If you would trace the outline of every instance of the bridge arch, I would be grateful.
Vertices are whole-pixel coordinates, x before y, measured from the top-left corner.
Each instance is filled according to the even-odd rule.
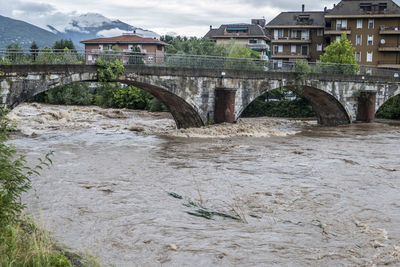
[[[300,86],[296,85],[285,85],[284,87],[288,89],[301,95],[310,102],[314,110],[319,124],[321,125],[332,126],[351,123],[351,116],[347,109],[342,104],[336,97],[323,90],[319,89],[315,87],[304,85]],[[244,111],[255,99],[264,94],[277,88],[270,87],[259,91],[259,93],[253,96],[247,104],[242,106],[238,113],[238,119]]]
[[[71,74],[49,75],[40,75],[29,77],[29,74],[25,79],[21,79],[10,82],[12,85],[12,92],[8,97],[7,102],[10,109],[14,108],[20,104],[27,101],[32,97],[38,94],[60,86],[78,82],[98,82],[97,77],[97,73],[69,73]],[[189,103],[179,96],[160,86],[156,86],[149,83],[144,83],[129,79],[121,79],[112,82],[118,82],[134,86],[148,92],[153,95],[166,105],[171,113],[175,121],[178,128],[200,127],[205,125],[205,124],[199,114],[196,105],[193,103]]]

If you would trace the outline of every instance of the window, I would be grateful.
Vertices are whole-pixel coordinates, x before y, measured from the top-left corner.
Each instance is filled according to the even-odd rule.
[[[103,45],[101,44],[99,44],[98,48],[99,50],[103,50]]]
[[[301,48],[301,54],[304,56],[308,56],[309,52],[309,48],[308,45],[302,45]]]
[[[297,48],[296,45],[291,45],[291,53],[295,53],[294,54],[297,52]]]
[[[373,45],[373,35],[368,35],[367,44],[368,45]]]
[[[249,39],[249,44],[257,44],[257,39]]]
[[[301,40],[309,40],[309,30],[302,30],[301,33]]]
[[[361,52],[356,52],[355,54],[356,60],[357,62],[361,62]]]
[[[374,29],[374,19],[369,19],[368,24],[368,29]]]
[[[297,30],[292,30],[291,33],[291,37],[293,38],[297,38]]]
[[[362,45],[362,35],[356,35],[356,45]]]
[[[347,19],[340,19],[336,20],[336,30],[348,29],[347,28]]]
[[[153,61],[154,57],[152,56],[148,56],[148,61],[151,62]]]
[[[317,29],[317,36],[323,36],[323,29]]]
[[[317,46],[316,50],[318,51],[322,51],[322,44],[317,44]]]
[[[109,44],[108,46],[108,50],[112,50],[112,44]]]
[[[274,32],[274,40],[278,40],[279,38],[283,38],[284,30],[282,29],[275,29]]]
[[[274,54],[282,53],[283,51],[283,45],[274,45]]]
[[[356,28],[358,29],[362,29],[363,19],[357,19],[357,24]]]
[[[366,62],[372,62],[373,52],[367,52]]]
[[[88,55],[88,61],[92,61],[93,57],[92,59],[92,55]]]
[[[131,50],[135,49],[134,48],[134,46],[132,45],[128,45],[128,49]]]
[[[273,60],[273,67],[274,69],[278,69],[282,68],[282,60]]]

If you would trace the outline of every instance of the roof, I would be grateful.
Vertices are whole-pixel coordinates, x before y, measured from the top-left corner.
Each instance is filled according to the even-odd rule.
[[[204,36],[210,38],[219,38],[217,37],[224,38],[239,38],[246,37],[244,38],[255,37],[263,38],[268,39],[264,30],[260,25],[254,24],[236,23],[238,24],[224,24],[219,27],[220,28],[214,29],[210,29],[208,33]],[[244,34],[239,33],[239,34],[234,36],[225,34],[227,29],[228,30],[230,29],[234,31],[246,30],[244,29],[248,29],[248,33]]]
[[[387,15],[395,14],[400,16],[400,7],[395,3],[391,0],[362,0],[364,1],[356,0],[343,0],[336,5],[333,9],[328,12],[327,16],[354,15],[372,15],[376,14],[376,15],[380,14]],[[360,4],[369,4],[376,5],[383,4],[386,3],[388,7],[383,11],[379,13],[371,11],[372,12],[367,12],[360,8]]]
[[[298,12],[282,12],[267,24],[266,27],[271,28],[269,27],[280,26],[311,26],[315,27],[316,26],[324,27],[325,25],[325,21],[324,16],[326,13],[322,11],[300,12],[302,11]],[[309,19],[307,24],[303,24],[301,21],[302,16],[303,17],[307,17],[307,15]]]
[[[107,44],[105,43],[114,44],[122,43],[127,44],[149,44],[168,45],[168,44],[157,39],[151,38],[146,38],[136,35],[120,35],[122,36],[118,36],[106,38],[98,38],[81,41],[80,43],[87,44],[96,43],[100,43]]]

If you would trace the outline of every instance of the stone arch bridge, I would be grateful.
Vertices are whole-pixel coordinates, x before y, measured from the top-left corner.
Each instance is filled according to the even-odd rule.
[[[355,120],[370,121],[380,106],[390,98],[400,93],[400,78],[353,75],[342,75],[310,74],[304,79],[296,81],[296,74],[292,72],[264,71],[223,71],[200,69],[189,69],[158,67],[126,66],[124,75],[120,75],[116,81],[140,88],[152,94],[164,103],[170,110],[176,122],[178,128],[199,127],[207,124],[212,120],[216,122],[235,122],[248,105],[258,97],[266,92],[277,88],[284,87],[301,94],[310,101],[316,113],[320,125],[333,125],[348,124]],[[10,65],[0,67],[0,104],[13,108],[37,94],[55,87],[75,82],[97,82],[97,67],[92,65]]]

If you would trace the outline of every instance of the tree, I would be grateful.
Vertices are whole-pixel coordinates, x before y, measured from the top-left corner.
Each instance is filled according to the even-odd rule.
[[[327,63],[342,64],[328,67],[328,70],[326,65],[322,64],[323,71],[331,73],[356,74],[358,70],[358,67],[354,52],[354,48],[351,43],[347,38],[346,33],[343,33],[338,41],[332,43],[326,48],[326,52],[320,56],[320,61],[323,63]]]
[[[34,62],[35,60],[36,62],[36,58],[38,54],[38,50],[39,48],[36,43],[37,42],[33,41],[30,47],[30,52],[32,56]]]
[[[63,39],[60,40],[55,42],[54,46],[53,44],[53,49],[57,51],[58,50],[65,50],[63,49],[68,48],[70,50],[76,51],[74,44],[71,39],[67,40]]]
[[[9,44],[6,49],[6,53],[5,57],[6,57],[9,63],[14,64],[19,64],[28,63],[25,61],[27,61],[23,52],[21,48],[20,48],[18,44]]]

